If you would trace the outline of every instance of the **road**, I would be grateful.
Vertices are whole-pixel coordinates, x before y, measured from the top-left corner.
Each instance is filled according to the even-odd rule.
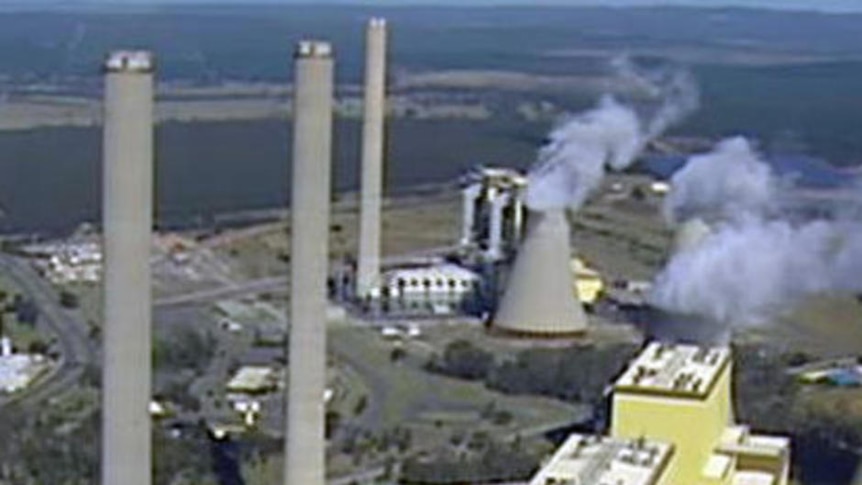
[[[76,386],[86,366],[96,358],[96,346],[89,338],[89,332],[87,323],[80,312],[65,309],[60,305],[58,296],[54,288],[35,271],[26,260],[0,253],[0,271],[16,284],[26,296],[32,299],[39,309],[39,318],[38,325],[42,326],[56,337],[61,356],[58,366],[48,375],[41,378],[33,387],[15,395],[0,399],[0,407],[15,403],[25,408],[58,395]]]
[[[174,296],[166,297],[155,300],[154,305],[157,307],[164,307],[203,303],[210,301],[215,301],[234,298],[273,291],[286,289],[287,283],[287,277],[269,277],[259,279],[251,280],[204,290],[197,291]]]

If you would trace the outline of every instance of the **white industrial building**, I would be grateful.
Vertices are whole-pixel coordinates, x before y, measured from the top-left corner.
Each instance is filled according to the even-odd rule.
[[[0,393],[8,394],[17,392],[26,388],[37,378],[49,368],[49,363],[42,355],[34,354],[17,354],[13,352],[11,341],[7,337],[3,337],[0,341]]]
[[[383,284],[379,291],[380,301],[391,310],[425,310],[435,314],[446,314],[458,312],[463,304],[472,298],[476,298],[480,290],[481,282],[480,276],[469,269],[450,263],[441,263],[424,266],[397,268],[385,272],[382,277]]]
[[[391,297],[422,298],[428,295],[457,298],[472,292],[479,279],[478,275],[468,269],[452,264],[441,264],[436,266],[396,269],[385,274],[385,290]]]

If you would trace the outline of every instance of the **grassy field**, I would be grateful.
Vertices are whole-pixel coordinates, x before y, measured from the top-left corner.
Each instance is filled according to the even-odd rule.
[[[858,354],[862,348],[862,303],[852,295],[822,295],[809,298],[788,311],[773,323],[743,330],[740,337],[767,342],[793,350],[804,352],[819,357],[841,357]]]
[[[862,389],[852,388],[818,387],[811,387],[800,395],[800,405],[806,411],[816,416],[822,416],[841,415],[842,421],[857,427],[862,427]]]
[[[337,358],[346,362],[363,375],[370,388],[374,389],[376,383],[383,384],[384,389],[377,389],[378,402],[372,402],[368,418],[368,425],[385,428],[398,425],[433,424],[443,421],[443,428],[450,424],[456,427],[463,427],[465,416],[477,416],[489,403],[494,402],[498,408],[512,412],[515,419],[509,429],[491,430],[510,434],[520,429],[537,427],[550,423],[570,422],[576,418],[581,409],[568,404],[550,399],[517,397],[508,396],[486,389],[482,384],[444,377],[426,372],[422,367],[427,360],[424,354],[410,345],[404,347],[408,355],[402,362],[394,363],[389,359],[394,343],[384,340],[374,329],[352,328],[341,328],[333,331],[330,340],[330,347]],[[486,425],[473,419],[471,426],[482,426]],[[452,419],[440,419],[441,416],[455,417]]]
[[[451,190],[431,197],[389,199],[384,202],[382,226],[383,235],[382,252],[384,256],[401,255],[430,248],[452,245],[457,241],[460,224],[460,195]],[[290,230],[289,223],[282,222],[263,225],[253,237],[236,239],[218,248],[220,253],[230,258],[241,266],[245,275],[254,278],[288,274],[289,268],[286,259],[290,249]],[[334,204],[330,224],[330,256],[332,260],[339,261],[349,256],[355,257],[358,244],[358,214],[354,197],[348,196],[341,202]]]

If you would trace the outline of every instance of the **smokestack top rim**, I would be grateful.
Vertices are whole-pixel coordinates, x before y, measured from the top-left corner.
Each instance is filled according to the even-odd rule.
[[[308,39],[310,40],[302,40],[297,43],[294,55],[296,59],[309,58],[318,58],[325,59],[333,57],[333,49],[331,44],[327,41],[315,40]]]
[[[387,22],[386,18],[382,17],[371,17],[368,22],[368,28],[384,28],[387,26]]]
[[[155,71],[155,57],[152,52],[144,50],[116,50],[108,53],[105,57],[103,68],[106,73],[151,73]]]

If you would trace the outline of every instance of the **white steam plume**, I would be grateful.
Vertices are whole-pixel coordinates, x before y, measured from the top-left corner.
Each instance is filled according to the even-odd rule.
[[[651,294],[651,304],[669,312],[705,317],[730,325],[744,325],[762,323],[782,308],[804,296],[827,290],[835,285],[832,272],[834,254],[833,249],[838,236],[831,225],[825,222],[813,222],[797,227],[786,221],[765,221],[755,218],[750,218],[740,222],[724,224],[697,246],[674,256],[657,278]]]
[[[634,107],[606,94],[592,110],[566,117],[549,135],[549,141],[539,152],[537,164],[530,173],[526,201],[531,210],[542,211],[581,207],[588,197],[601,183],[607,169],[620,170],[630,166],[649,141],[659,136],[668,128],[695,110],[698,104],[698,90],[690,75],[682,72],[659,71],[646,73],[637,71],[627,59],[615,60],[613,66],[622,80],[643,93],[651,102],[651,113],[640,117]]]
[[[862,281],[858,276],[862,270],[862,223],[826,219],[795,223],[779,211],[775,200],[780,198],[783,187],[761,159],[757,157],[745,140],[737,138],[721,142],[713,153],[693,157],[673,179],[673,187],[664,210],[675,218],[719,216],[720,222],[713,226],[713,231],[698,245],[674,255],[656,279],[651,296],[652,305],[670,312],[705,317],[730,326],[763,323],[807,296],[825,292],[862,292]]]
[[[747,215],[767,213],[775,204],[779,184],[770,167],[755,151],[745,138],[735,137],[721,141],[711,153],[691,157],[683,167],[671,177],[672,190],[665,199],[663,205],[663,214],[670,223],[682,222],[694,217],[704,218],[708,220],[725,220]]]
[[[699,107],[699,90],[695,81],[690,72],[679,69],[642,69],[635,65],[628,56],[621,56],[612,60],[611,64],[618,77],[626,84],[645,95],[647,99],[653,101],[652,113],[646,116],[644,120],[645,139],[650,140],[657,138],[669,128],[686,117]]]
[[[862,226],[858,223],[850,223],[841,226],[842,236],[839,247],[836,249],[832,264],[832,285],[835,290],[856,293],[862,292],[862,256]]]

